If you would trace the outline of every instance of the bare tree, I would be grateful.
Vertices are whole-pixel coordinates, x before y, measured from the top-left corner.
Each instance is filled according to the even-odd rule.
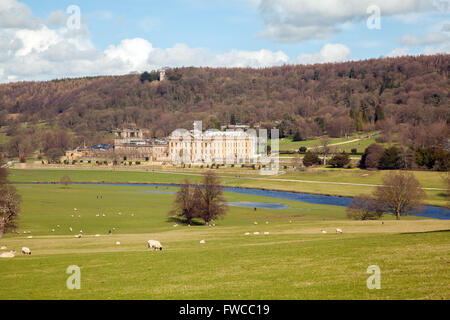
[[[327,156],[331,153],[330,140],[328,136],[325,136],[320,139],[320,151],[323,156],[323,163],[326,167],[327,163]]]
[[[62,176],[60,180],[60,184],[64,185],[66,187],[71,184],[72,184],[71,178],[67,175],[63,175],[65,176]]]
[[[300,154],[296,153],[292,159],[290,163],[293,168],[298,169],[296,168],[301,168],[303,163],[301,158]]]
[[[355,197],[347,208],[347,216],[349,219],[360,220],[376,220],[382,217],[383,213],[382,207],[380,205],[378,201],[367,195],[359,195]]]
[[[412,173],[406,172],[389,172],[383,179],[383,185],[376,188],[374,192],[374,198],[378,201],[385,211],[392,211],[396,216],[397,220],[400,220],[401,215],[405,215],[421,208],[423,200],[426,196],[425,192],[423,191],[419,182]]]
[[[199,212],[202,219],[209,225],[211,221],[221,217],[226,214],[226,205],[224,204],[225,200],[223,193],[222,187],[219,179],[217,175],[214,171],[207,171],[204,175],[203,187],[199,189],[199,195],[200,199],[199,208]]]
[[[186,179],[183,185],[178,192],[174,204],[174,209],[168,213],[174,215],[185,218],[187,224],[191,224],[193,219],[199,216],[199,207],[200,193],[198,185],[192,185],[188,179]]]
[[[0,172],[0,238],[2,238],[5,232],[7,232],[10,230],[15,230],[16,227],[20,209],[20,197],[17,193],[16,189],[11,185],[7,184],[7,171],[1,167]],[[0,159],[0,166],[2,163]]]

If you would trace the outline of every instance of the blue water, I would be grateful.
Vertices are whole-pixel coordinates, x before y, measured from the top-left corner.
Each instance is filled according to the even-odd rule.
[[[282,191],[275,191],[249,188],[223,187],[224,191],[234,193],[268,197],[276,199],[280,199],[296,201],[314,204],[341,206],[345,207],[349,205],[353,198],[349,197],[343,197],[324,195],[320,195],[301,193]],[[450,220],[450,209],[441,207],[431,206],[425,206],[423,212],[411,214],[416,216],[446,220]],[[73,184],[86,185],[99,185],[145,187],[179,187],[182,185],[172,184],[149,184],[127,183],[75,183]],[[23,185],[34,184],[36,183],[19,183]],[[165,191],[154,191],[157,193],[162,193]],[[55,184],[53,183],[42,183],[45,184]]]
[[[245,207],[256,208],[261,208],[265,209],[276,210],[291,209],[291,208],[283,204],[277,203],[264,203],[244,202],[227,202],[226,205],[231,206]]]

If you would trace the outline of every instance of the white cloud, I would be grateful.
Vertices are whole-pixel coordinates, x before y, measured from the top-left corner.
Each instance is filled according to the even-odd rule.
[[[417,37],[419,36],[409,34],[405,35],[401,38],[400,38],[398,42],[402,45],[405,46],[418,46],[434,44],[441,43],[449,40],[449,37],[443,33],[441,33],[435,32],[437,33],[432,33],[428,34],[422,38]]]
[[[91,43],[90,34],[86,25],[82,24],[80,29],[72,30],[67,28],[65,23],[67,16],[63,11],[55,11],[47,18],[45,24],[34,17],[30,9],[25,5],[15,0],[0,0],[0,18],[11,13],[15,19],[9,19],[8,25],[4,20],[0,20],[0,82],[5,82],[21,80],[46,80],[55,78],[98,75],[113,75],[124,74],[134,71],[150,70],[168,66],[175,67],[190,66],[235,67],[262,67],[285,64],[289,62],[289,57],[281,51],[273,52],[269,50],[247,51],[233,50],[215,54],[204,48],[191,48],[184,44],[177,44],[170,48],[156,48],[147,40],[140,38],[122,40],[118,45],[111,45],[104,51],[99,50]],[[21,22],[21,15],[27,16],[28,24]],[[14,25],[9,22],[15,21]],[[19,8],[22,13],[18,13]],[[48,27],[57,27],[52,29]]]
[[[423,51],[423,54],[427,55],[438,54],[450,54],[450,41],[448,41],[436,47],[430,46],[425,47]]]
[[[384,56],[388,57],[396,57],[408,55],[409,51],[409,49],[407,48],[397,48],[393,50]]]
[[[272,38],[281,43],[300,42],[309,39],[325,38],[340,31],[344,27],[351,23],[362,21],[369,17],[366,10],[371,5],[376,4],[380,7],[382,17],[395,15],[412,14],[439,10],[433,5],[432,0],[379,0],[375,2],[372,0],[326,0],[322,1],[314,0],[262,0],[259,6],[259,10],[264,20],[266,30],[262,31],[258,36],[264,38]]]
[[[39,19],[33,16],[32,12],[26,5],[19,2],[15,0],[0,0],[0,28],[11,28],[30,29],[34,29],[38,27],[40,23]]]
[[[346,46],[342,44],[326,44],[319,53],[313,54],[301,54],[297,59],[298,63],[305,64],[325,63],[332,62],[340,62],[349,60],[351,54],[351,50]]]
[[[57,10],[59,11],[55,11],[50,14],[46,21],[46,24],[51,27],[61,27],[67,24],[68,16],[64,11],[60,10]]]

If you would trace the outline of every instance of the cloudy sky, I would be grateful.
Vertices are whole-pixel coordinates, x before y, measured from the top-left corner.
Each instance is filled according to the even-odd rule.
[[[261,67],[289,64],[305,64],[357,60],[387,56],[445,53],[450,53],[450,0],[164,0],[137,0],[117,1],[95,0],[0,0],[0,83],[27,80],[46,80],[58,78],[97,75],[117,75],[156,69],[166,66]]]

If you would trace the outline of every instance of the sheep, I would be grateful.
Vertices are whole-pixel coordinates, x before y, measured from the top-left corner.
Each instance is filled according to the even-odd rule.
[[[80,230],[80,234],[83,234],[83,230]]]
[[[270,224],[268,223],[270,222],[266,221],[266,225]]]
[[[74,237],[79,239],[83,237],[81,236],[83,235],[79,234]]]
[[[258,225],[258,222],[254,222],[254,225]]]
[[[323,230],[321,230],[322,234],[327,234],[327,231]]]
[[[52,229],[51,232],[54,233],[55,231],[55,229]]]
[[[13,251],[1,253],[0,256],[0,258],[14,258],[16,253],[14,250]]]
[[[78,209],[76,208],[74,208],[74,211],[78,211]]]
[[[104,217],[106,217],[106,215],[104,214],[101,215]]]
[[[254,232],[254,235],[260,235],[260,232]]]
[[[336,231],[336,233],[343,233],[342,229],[337,228]]]
[[[0,250],[7,250],[7,247],[6,246],[2,246],[1,245]]]
[[[29,239],[30,239],[34,238],[31,236],[26,237]]]
[[[250,235],[250,232],[246,232],[245,234],[246,236]]]
[[[115,245],[121,245],[121,244],[118,240],[117,242],[116,240]]]
[[[25,247],[23,247],[22,250],[22,254],[27,255],[31,255],[31,250],[29,248]]]
[[[147,247],[148,249],[153,251],[154,250],[158,250],[162,251],[163,249],[163,247],[159,241],[153,240],[149,240],[147,243]]]
[[[72,227],[69,227],[69,231],[72,232],[73,231]]]
[[[95,237],[100,237],[100,234],[96,234]]]
[[[60,225],[57,225],[57,228],[60,228]]]
[[[205,240],[201,240],[200,243],[201,244],[205,244],[206,243]]]
[[[264,232],[264,235],[269,235],[271,233],[268,232]]]

